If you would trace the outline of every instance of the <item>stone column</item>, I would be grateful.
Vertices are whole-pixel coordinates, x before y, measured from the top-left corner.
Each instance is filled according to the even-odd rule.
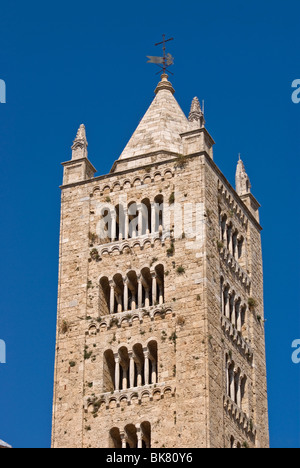
[[[137,205],[138,215],[138,236],[141,236],[142,234],[143,218],[142,205],[138,204],[140,205]]]
[[[232,229],[231,227],[227,227],[227,233],[226,231],[227,239],[227,247],[230,253],[231,253],[232,248],[231,235]]]
[[[132,354],[129,355],[130,360],[129,369],[129,384],[130,388],[132,388],[134,387],[135,375],[135,364],[134,359]]]
[[[128,386],[127,377],[128,364],[127,366],[126,363],[122,363],[122,390],[127,390]]]
[[[142,279],[140,276],[138,279],[138,308],[141,309],[142,307],[142,294],[143,290]]]
[[[126,278],[124,280],[124,294],[123,292],[124,296],[124,311],[128,311],[128,284]]]
[[[110,283],[110,314],[112,314],[114,313],[115,297],[115,287],[114,283]]]
[[[239,373],[237,376],[237,399],[236,403],[240,409],[241,407],[241,377]]]
[[[116,213],[117,212],[113,211],[111,213],[111,242],[114,242],[116,239]]]
[[[159,284],[159,305],[162,305],[164,303],[163,292],[163,285],[161,284]]]
[[[229,297],[229,318],[232,323],[233,323],[232,320],[233,313],[234,309],[234,294],[231,290],[230,292]]]
[[[157,301],[157,286],[156,273],[153,273],[152,276],[152,304],[154,307]]]
[[[124,212],[125,217],[124,236],[125,240],[129,238],[129,220],[128,209],[125,209]]]
[[[132,311],[136,310],[136,294],[132,292],[132,300],[131,309]]]
[[[152,368],[151,383],[154,384],[158,383],[157,382],[157,364],[155,360],[153,359],[151,360]]]
[[[137,364],[137,385],[138,387],[142,386],[142,366],[140,362],[138,363]]]
[[[120,390],[120,369],[119,356],[117,355],[115,355],[115,390],[118,391]]]
[[[118,306],[117,311],[119,313],[121,313],[123,311],[122,306],[122,295],[119,294],[117,297]]]
[[[229,370],[229,383],[230,387],[229,395],[232,401],[235,401],[235,388],[234,373],[234,369],[232,365]]]
[[[230,385],[229,370],[230,362],[226,360],[226,370],[225,368],[226,374],[226,391],[228,396],[230,396]]]
[[[136,427],[137,431],[137,447],[138,449],[142,448],[142,435],[140,426],[137,423]]]
[[[144,371],[145,385],[149,385],[149,353],[147,349],[145,352],[144,350]]]
[[[151,205],[151,232],[153,235],[156,231],[156,205],[157,204],[153,203]]]
[[[145,288],[145,308],[149,308],[150,306],[150,291],[148,287],[146,290]]]
[[[236,303],[236,315],[237,325],[237,329],[240,333],[242,329],[241,314],[241,310],[240,303],[238,300]]]
[[[126,449],[127,448],[126,445],[126,437],[124,432],[120,432],[120,436],[122,444],[122,449]]]

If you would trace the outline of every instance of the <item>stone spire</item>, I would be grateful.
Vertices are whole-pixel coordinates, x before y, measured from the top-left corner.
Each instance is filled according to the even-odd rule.
[[[75,139],[71,148],[72,150],[72,159],[62,164],[64,167],[64,172],[63,185],[71,184],[90,179],[92,179],[97,171],[88,159],[88,150],[87,152],[88,143],[86,137],[86,132],[85,127],[82,123],[79,128]]]
[[[119,160],[123,160],[135,157],[139,157],[151,153],[159,151],[166,151],[179,154],[183,154],[183,143],[181,134],[189,130],[189,122],[179,105],[174,96],[174,89],[168,79],[168,75],[163,74],[155,90],[155,97],[122,153]]]
[[[86,137],[86,133],[85,126],[81,124],[77,132],[76,138],[75,139],[71,148],[72,150],[72,160],[76,159],[87,158],[88,154],[87,150],[88,144]]]
[[[196,128],[204,128],[205,124],[204,112],[204,108],[202,111],[201,106],[199,100],[196,96],[192,101],[191,107],[189,115],[189,122]]]
[[[239,160],[237,165],[236,176],[236,191],[240,197],[241,196],[251,193],[251,187],[250,180],[246,172],[244,164],[239,154]]]

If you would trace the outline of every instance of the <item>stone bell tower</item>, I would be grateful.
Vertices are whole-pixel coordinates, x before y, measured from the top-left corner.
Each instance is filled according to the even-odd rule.
[[[185,116],[174,96],[174,89],[164,73],[155,91],[155,98],[109,174],[95,177],[96,170],[88,159],[85,127],[81,125],[72,148],[72,159],[65,164],[62,190],[57,333],[53,413],[52,447],[115,448],[268,447],[268,426],[264,327],[262,259],[258,203],[250,192],[250,183],[242,162],[238,165],[236,191],[213,161],[213,140],[205,126],[204,112],[197,98],[193,99],[189,118]]]

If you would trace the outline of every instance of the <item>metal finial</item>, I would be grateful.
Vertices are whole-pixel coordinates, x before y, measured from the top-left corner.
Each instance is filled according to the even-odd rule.
[[[174,64],[174,59],[170,53],[166,54],[166,42],[168,42],[175,39],[171,38],[166,40],[165,38],[165,34],[163,34],[163,41],[155,44],[155,46],[162,45],[163,45],[163,56],[161,57],[151,56],[147,56],[148,60],[149,59],[147,63],[153,63],[159,66],[163,73],[164,74],[166,74],[166,70],[167,71],[172,74],[174,74],[168,70],[168,66],[169,67]]]

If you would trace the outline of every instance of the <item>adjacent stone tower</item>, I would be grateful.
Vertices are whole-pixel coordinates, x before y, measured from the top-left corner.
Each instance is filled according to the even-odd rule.
[[[268,424],[264,328],[262,258],[258,203],[250,192],[250,183],[242,161],[238,163],[235,191],[213,161],[213,140],[206,129],[203,111],[197,98],[193,100],[189,119],[185,116],[174,97],[174,89],[165,74],[155,90],[156,96],[123,152],[108,175],[95,177],[96,170],[88,159],[85,126],[80,127],[72,148],[72,159],[64,164],[64,178],[62,190],[58,307],[52,447],[117,448],[268,447]]]

